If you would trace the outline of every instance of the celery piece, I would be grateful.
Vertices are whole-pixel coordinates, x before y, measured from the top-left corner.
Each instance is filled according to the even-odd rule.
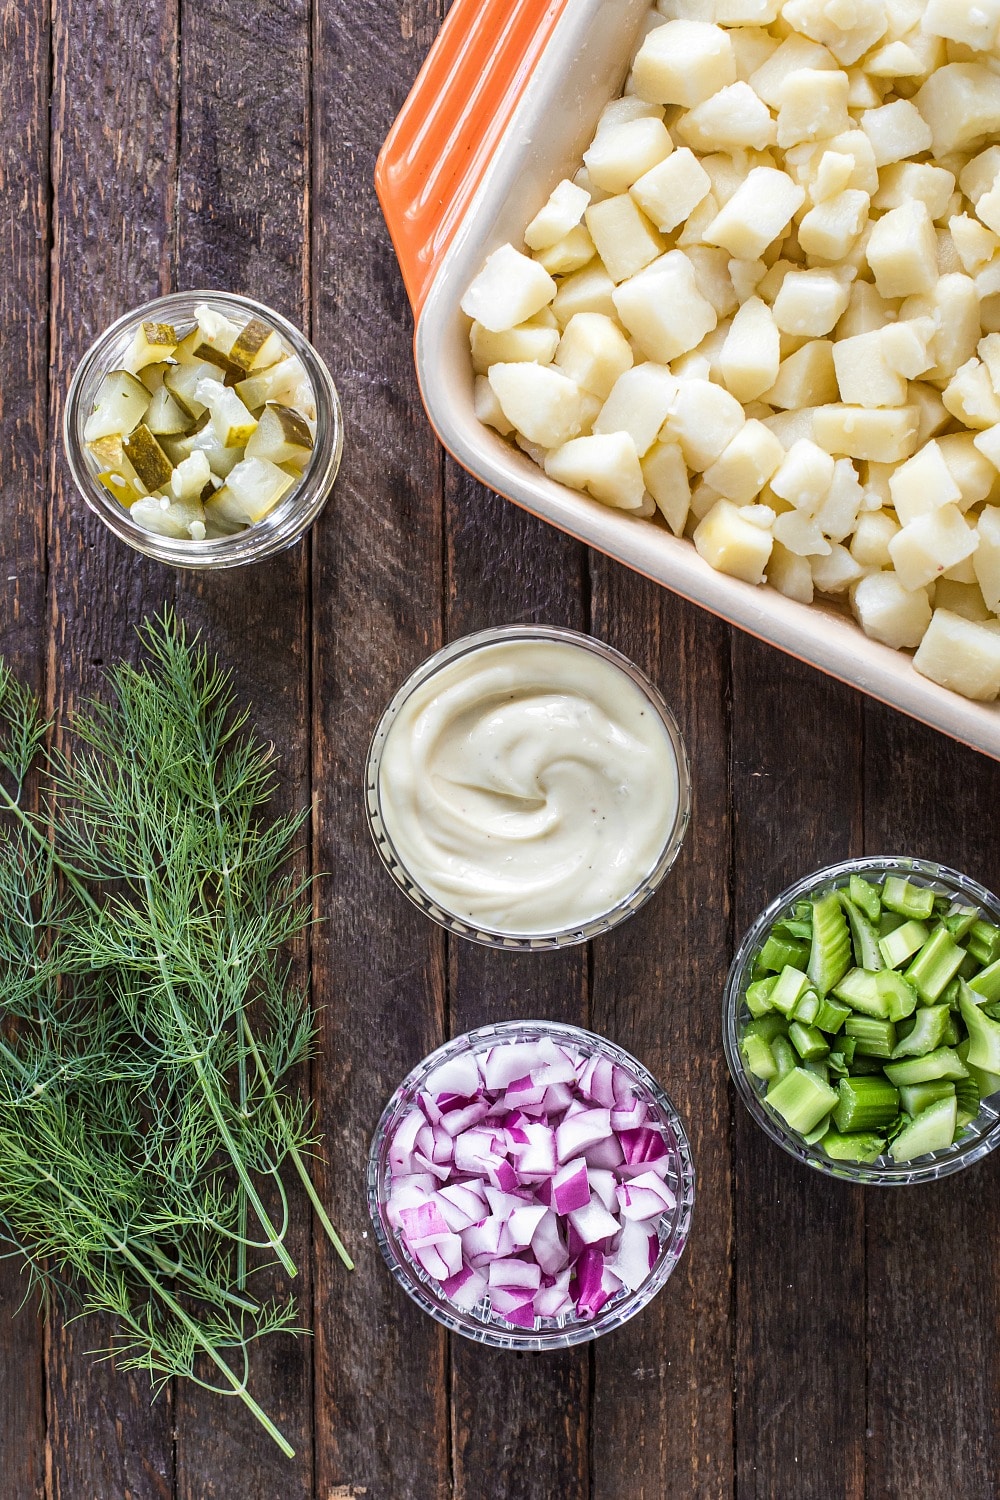
[[[771,934],[783,938],[790,938],[797,941],[810,942],[812,928],[810,920],[791,918],[777,922],[771,930]]]
[[[876,990],[885,1001],[888,1013],[888,1019],[898,1022],[912,1015],[916,1009],[918,1001],[917,992],[907,979],[896,970],[885,969],[876,976]]]
[[[1000,957],[1000,929],[984,920],[977,920],[971,927],[966,945],[967,951],[983,965],[990,965]]]
[[[791,1129],[801,1134],[811,1131],[837,1105],[837,1094],[819,1078],[805,1069],[797,1067],[768,1090],[767,1103]]]
[[[886,876],[883,882],[881,897],[883,906],[907,918],[928,919],[934,910],[934,891],[929,887],[915,885],[905,878],[896,876]]]
[[[886,965],[889,969],[897,969],[922,948],[930,936],[928,928],[920,921],[910,920],[880,940],[879,947]]]
[[[968,1060],[974,1066],[992,1073],[1000,1073],[1000,1023],[985,1015],[970,994],[971,986],[963,990],[960,997],[961,1016],[967,1028],[969,1041]]]
[[[941,1041],[941,1045],[952,1047],[957,1045],[964,1035],[964,1031],[961,1027],[959,1017],[949,1009],[949,1012],[944,1032]]]
[[[813,1022],[820,1030],[831,1035],[839,1032],[851,1011],[849,1006],[827,996],[820,1004]]]
[[[748,987],[744,998],[748,1008],[753,1016],[757,1017],[773,1010],[770,1000],[770,994],[777,982],[777,976],[772,976],[752,982]]]
[[[891,1056],[893,1060],[909,1056],[922,1056],[934,1050],[942,1044],[950,1017],[950,1013],[947,1005],[923,1006],[917,1011],[913,1028],[893,1048]]]
[[[897,1040],[896,1030],[893,1022],[864,1015],[855,1015],[848,1018],[844,1027],[845,1034],[853,1038],[856,1044],[856,1055],[885,1059],[891,1056]]]
[[[958,971],[958,978],[970,981],[980,973],[982,967],[972,955],[967,953]]]
[[[946,987],[941,996],[942,1003],[947,1003],[952,1011],[957,1011],[959,1008],[960,985],[961,981],[959,977],[955,977]]]
[[[978,919],[979,915],[977,908],[958,906],[951,909],[943,918],[944,925],[956,941],[960,941],[971,929]]]
[[[879,971],[885,966],[880,952],[878,935],[866,915],[840,890],[839,896],[842,907],[848,920],[855,960],[858,966],[869,971]]]
[[[973,1122],[979,1114],[981,1099],[978,1085],[972,1076],[958,1081],[955,1085],[957,1104],[957,1124],[960,1129]]]
[[[837,891],[832,891],[813,901],[813,933],[807,968],[808,975],[821,997],[834,987],[849,969],[851,961],[851,942],[847,922]]]
[[[872,1056],[856,1051],[854,1058],[850,1065],[849,1072],[850,1076],[876,1075],[881,1073],[884,1059]],[[857,1044],[851,1038],[852,1043]]]
[[[805,991],[797,1002],[790,1018],[807,1026],[814,1025],[821,1003],[815,991],[810,988]]]
[[[983,997],[988,1002],[995,1002],[1000,1000],[1000,959],[983,969],[968,981],[970,988]]]
[[[897,913],[883,910],[879,919],[879,937],[883,938],[903,925],[906,919]]]
[[[957,1099],[940,1099],[917,1115],[890,1144],[889,1153],[896,1162],[904,1162],[929,1153],[947,1148],[953,1143],[957,1126]]]
[[[957,972],[965,957],[964,950],[955,943],[944,927],[939,927],[932,934],[905,971],[905,977],[916,989],[921,1000],[927,1005],[934,1004]]]
[[[828,1112],[812,1130],[803,1133],[802,1138],[805,1145],[812,1145],[822,1140],[830,1128],[831,1113]]]
[[[941,1047],[923,1056],[896,1062],[887,1062],[884,1069],[886,1076],[897,1086],[940,1079],[956,1080],[968,1076],[968,1070],[956,1051],[950,1048]]]
[[[878,889],[863,877],[856,874],[851,874],[849,883],[848,894],[853,904],[863,912],[870,922],[874,923],[878,921],[881,908],[880,895]]]
[[[899,1092],[902,1109],[913,1118],[932,1104],[937,1102],[941,1099],[955,1096],[957,1088],[956,1082],[945,1080],[937,1080],[901,1086]]]
[[[850,1076],[843,1054],[840,1050],[831,1051],[827,1059],[828,1075],[828,1082],[831,1077],[838,1078]]]
[[[783,1035],[777,1035],[770,1042],[771,1050],[777,1069],[777,1078],[780,1080],[796,1069],[798,1061],[797,1056],[787,1037]]]
[[[785,966],[801,967],[808,959],[809,947],[806,943],[777,937],[771,934],[765,942],[755,964],[764,973],[779,973]]]
[[[803,1070],[808,1072],[825,1083],[829,1084],[829,1066],[826,1058],[803,1059],[800,1065]]]
[[[967,1037],[956,1049],[959,1056],[967,1068],[970,1075],[976,1082],[982,1099],[987,1099],[1000,1091],[1000,1073],[995,1073],[979,1068],[968,1062],[969,1039]]]
[[[878,983],[878,975],[862,969],[851,969],[834,988],[833,993],[837,999],[844,1002],[854,1011],[884,1019],[888,1019],[889,1005],[888,998],[880,993]]]
[[[832,1160],[872,1164],[885,1152],[886,1142],[883,1137],[873,1132],[867,1132],[845,1135],[830,1129],[821,1141],[823,1149]]]
[[[741,1030],[741,1038],[750,1035],[760,1035],[770,1044],[777,1035],[788,1035],[788,1022],[783,1016],[772,1012],[764,1016],[751,1018]]]
[[[807,974],[801,970],[787,964],[782,970],[775,985],[771,991],[769,998],[773,1009],[789,1017],[802,995],[809,987],[809,980]]]
[[[889,1127],[895,1120],[899,1112],[899,1092],[886,1078],[878,1076],[840,1079],[838,1086],[838,1098],[834,1113],[834,1121],[839,1132],[848,1133]]]
[[[811,1061],[826,1058],[830,1051],[829,1043],[823,1035],[815,1026],[805,1025],[794,1019],[789,1028],[789,1039],[803,1061]]]
[[[755,1077],[765,1082],[769,1082],[777,1076],[778,1069],[770,1046],[763,1036],[756,1034],[745,1035],[740,1044],[740,1050],[745,1068]]]

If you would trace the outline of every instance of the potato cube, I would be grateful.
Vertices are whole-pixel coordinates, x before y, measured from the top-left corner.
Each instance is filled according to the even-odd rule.
[[[819,408],[814,412],[813,431],[815,441],[830,454],[885,463],[900,462],[911,455],[916,446],[917,416],[915,408],[908,406],[886,409],[870,409],[846,405],[831,404]]]
[[[912,381],[908,383],[907,404],[915,408],[917,415],[918,432],[917,437],[917,447],[921,446],[930,439],[935,438],[947,427],[951,425],[951,415],[946,409],[937,390],[921,381]]]
[[[866,253],[880,295],[886,298],[901,297],[930,292],[938,280],[936,242],[933,225],[925,203],[916,201],[886,212],[873,226]]]
[[[982,622],[991,619],[991,613],[985,602],[978,582],[963,583],[944,576],[936,582],[934,589],[934,607],[946,609],[967,619]],[[976,553],[971,561],[977,562],[983,550],[983,539],[980,533],[980,542]]]
[[[584,152],[583,159],[593,183],[604,192],[611,194],[625,193],[637,179],[668,157],[673,149],[673,139],[661,120],[654,118],[640,118],[606,126],[599,129],[589,149]]]
[[[768,268],[763,260],[746,261],[735,258],[729,258],[727,264],[728,274],[737,296],[739,305],[756,296],[758,286],[767,273]],[[726,252],[719,250],[718,254],[725,256]]]
[[[921,23],[925,32],[962,43],[978,51],[987,51],[995,47],[1000,26],[1000,0],[929,0]]]
[[[831,544],[823,535],[821,529],[815,519],[798,510],[792,509],[778,515],[774,523],[773,532],[775,539],[795,555],[805,558],[830,554]]]
[[[882,167],[929,150],[932,144],[932,132],[916,105],[909,100],[899,99],[879,107],[864,111],[861,116],[861,128],[871,142],[877,166]]]
[[[1000,404],[987,369],[978,359],[972,358],[958,370],[942,393],[942,399],[949,412],[967,427],[982,430],[1000,423]]]
[[[674,442],[656,442],[640,462],[645,485],[675,536],[683,535],[691,503],[691,492],[687,468],[680,446]]]
[[[874,90],[875,80],[917,77],[923,76],[923,65],[911,46],[901,40],[894,40],[878,48],[864,60],[864,71],[860,73],[859,84],[867,83]],[[862,104],[851,101],[857,107],[869,107],[880,102],[877,97]]]
[[[825,47],[793,33],[785,38],[777,49],[758,68],[748,80],[757,95],[774,110],[780,109],[782,88],[786,79],[793,73],[804,70],[812,72],[837,70],[837,63]]]
[[[814,178],[808,189],[813,204],[824,202],[850,187],[854,178],[855,164],[854,156],[825,149],[822,155]]]
[[[814,40],[827,46],[840,63],[846,65],[854,62],[881,40],[887,28],[885,0],[785,0],[782,10],[782,19],[788,25]]]
[[[833,329],[846,310],[850,295],[850,282],[835,270],[790,271],[784,278],[773,304],[774,321],[782,332],[798,337],[820,337]]]
[[[948,504],[918,516],[910,522],[889,542],[888,549],[894,567],[904,587],[911,589],[923,588],[953,566],[974,553],[978,539],[976,533],[968,526],[956,504]]]
[[[995,469],[1000,469],[1000,424],[978,432],[973,439],[974,445]]]
[[[727,318],[735,312],[740,302],[729,268],[736,264],[723,249],[701,245],[691,245],[684,252],[694,269],[696,284],[700,293],[713,307],[719,319]]]
[[[979,516],[977,529],[978,535],[978,545],[972,559],[977,582],[981,591],[986,607],[995,614],[1000,614],[1000,508],[986,505]],[[942,597],[938,602],[943,605],[945,601]]]
[[[698,290],[693,266],[682,251],[676,250],[668,253],[646,270],[616,288],[613,300],[621,322],[647,357],[661,363],[666,363],[698,345],[717,324],[716,311]]]
[[[959,488],[962,498],[957,502],[963,511],[989,497],[999,481],[994,466],[977,448],[974,435],[968,432],[942,435],[936,440],[952,477]]]
[[[814,518],[825,536],[836,542],[841,542],[853,532],[863,500],[863,493],[854,464],[849,458],[835,461],[832,483],[814,514]]]
[[[893,506],[902,525],[906,526],[920,515],[927,514],[943,505],[957,503],[961,498],[961,492],[946,464],[939,445],[933,441],[928,443],[890,475],[888,483]]]
[[[665,248],[663,239],[653,225],[639,209],[628,192],[590,204],[585,215],[587,228],[612,281],[617,284],[635,275],[659,256]]]
[[[945,609],[937,609],[913,659],[914,668],[928,679],[974,700],[993,701],[1000,693],[1000,634],[988,624],[968,620]]]
[[[486,376],[477,376],[474,388],[474,412],[479,421],[492,427],[503,436],[509,436],[513,431],[513,425],[505,416],[494,391]]]
[[[681,248],[705,243],[706,232],[719,213],[719,204],[713,192],[709,192],[688,217],[686,222],[677,234],[676,245]]]
[[[751,584],[762,584],[773,543],[772,533],[748,521],[730,501],[720,498],[700,523],[693,535],[694,545],[700,556],[716,570],[742,579]]]
[[[927,374],[928,379],[947,380],[974,355],[981,334],[979,294],[973,281],[960,273],[950,273],[939,278],[928,299],[918,298],[911,304],[908,300],[900,310],[903,318],[927,315],[933,316],[937,330],[932,349],[935,364]]]
[[[773,493],[792,504],[797,510],[808,516],[814,515],[828,494],[834,478],[835,467],[833,458],[809,439],[799,439],[789,450],[769,482]]]
[[[561,326],[565,327],[574,315],[581,312],[594,312],[613,319],[617,316],[613,297],[614,285],[602,264],[592,264],[569,276],[561,284],[550,308]]]
[[[809,560],[814,586],[821,594],[839,595],[844,593],[863,576],[863,569],[850,554],[846,547],[834,544],[828,556],[813,556]]]
[[[978,343],[977,352],[988,371],[994,390],[1000,393],[1000,333],[991,333],[984,336]]]
[[[679,443],[688,467],[697,472],[702,472],[714,462],[744,425],[746,419],[741,404],[721,387],[708,380],[691,379],[680,382],[677,398],[661,433],[661,438]]]
[[[782,0],[714,0],[713,6],[714,18],[719,25],[742,27],[761,27],[768,26],[776,20]]]
[[[772,168],[760,167],[751,170],[746,179],[720,211],[705,233],[707,243],[721,246],[740,259],[756,259],[786,230],[793,216],[805,199],[805,192],[786,173]]]
[[[766,576],[767,583],[786,596],[805,604],[812,603],[814,592],[813,574],[810,559],[792,552],[779,541],[775,541],[768,564]]]
[[[525,243],[530,249],[538,251],[548,249],[579,225],[590,200],[590,193],[565,178],[555,188],[544,206],[529,224],[524,234]]]
[[[835,196],[813,206],[800,221],[798,229],[799,245],[806,254],[828,260],[838,260],[845,257],[867,224],[869,196],[858,189],[847,189]]]
[[[913,648],[919,644],[931,620],[931,608],[926,588],[906,589],[895,573],[889,571],[869,574],[858,581],[852,591],[852,607],[861,626],[867,636],[895,648]]]
[[[623,372],[615,383],[593,426],[594,433],[628,432],[633,441],[637,454],[641,458],[653,444],[673,405],[679,389],[679,382],[666,366],[653,363],[643,363]]]
[[[895,518],[886,510],[861,512],[850,545],[850,554],[862,568],[887,568],[892,565],[888,545],[901,529]]]
[[[963,271],[972,276],[991,261],[1000,249],[1000,237],[968,214],[951,216],[947,224]]]
[[[507,242],[491,254],[461,300],[462,311],[489,331],[497,333],[509,330],[529,320],[551,302],[557,290],[555,282],[542,267]]]
[[[778,49],[780,42],[758,26],[745,26],[729,32],[734,54],[737,78],[747,81],[759,70]]]
[[[578,225],[554,245],[543,251],[535,252],[535,259],[551,276],[559,276],[572,273],[588,265],[595,258],[596,248],[588,231],[584,225]]]
[[[880,329],[836,342],[833,347],[833,356],[841,400],[849,404],[870,407],[890,407],[903,405],[906,399],[907,385],[905,378],[888,365],[883,356],[883,330]]]
[[[711,181],[706,171],[690,149],[682,147],[636,180],[629,191],[643,212],[661,232],[668,233],[688,218],[696,206],[703,201],[710,191]]]
[[[818,407],[837,400],[838,392],[836,373],[833,358],[833,344],[828,340],[815,339],[805,344],[782,362],[776,382],[762,397],[769,405],[793,412],[799,409]]]
[[[886,324],[879,332],[880,342],[880,356],[887,366],[910,381],[914,381],[931,367],[933,360],[930,352],[936,332],[934,321],[930,316]]]
[[[474,369],[477,374],[485,374],[492,364],[502,362],[534,361],[540,364],[550,364],[554,356],[559,342],[558,329],[530,322],[500,333],[491,332],[478,322],[473,322],[470,337]]]
[[[811,69],[801,69],[787,75],[780,87],[777,126],[777,143],[784,149],[809,141],[824,140],[851,129],[852,122],[847,109],[849,81],[844,71],[815,71]]]
[[[760,151],[775,143],[777,136],[775,123],[767,107],[746,82],[738,81],[727,86],[685,114],[676,122],[676,132],[689,147],[704,152],[750,148]]]
[[[778,439],[758,420],[748,420],[715,461],[705,472],[705,480],[722,496],[739,505],[749,504],[760,492],[784,459],[784,450]]]
[[[610,318],[601,314],[581,313],[573,316],[567,324],[555,354],[555,364],[584,391],[606,401],[614,382],[635,363],[632,350],[617,324]]]
[[[780,360],[780,336],[771,311],[761,299],[753,297],[741,306],[734,317],[719,357],[719,369],[723,382],[731,393],[743,402],[755,400],[773,385],[778,376]]]
[[[501,363],[493,365],[488,373],[488,379],[506,419],[529,441],[544,448],[558,447],[580,433],[583,421],[581,392],[574,382],[552,367],[528,363]]]
[[[961,191],[976,205],[984,194],[992,189],[1000,172],[1000,145],[993,145],[980,152],[965,163],[959,174],[958,180]]]
[[[719,27],[697,20],[673,19],[649,33],[641,45],[633,66],[632,83],[635,92],[643,99],[661,104],[677,104],[692,108],[736,80],[735,61],[729,35]]]
[[[882,211],[900,207],[911,201],[924,201],[930,217],[934,222],[944,217],[948,211],[955,188],[955,177],[951,172],[931,164],[908,161],[897,161],[883,167],[879,174],[879,188],[872,200],[872,207]]]
[[[978,62],[951,62],[935,69],[918,91],[913,102],[931,129],[933,154],[937,158],[974,146],[1000,130],[1000,76]]]
[[[628,511],[635,511],[642,505],[645,487],[638,457],[631,438],[625,431],[578,437],[546,454],[544,464],[545,472],[550,478],[576,489],[585,489],[596,499],[609,506]]]

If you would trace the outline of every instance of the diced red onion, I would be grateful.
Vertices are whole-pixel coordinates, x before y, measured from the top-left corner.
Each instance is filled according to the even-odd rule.
[[[554,1177],[552,1183],[552,1198],[556,1212],[562,1215],[568,1215],[571,1211],[585,1207],[589,1203],[591,1194],[587,1164],[582,1158],[577,1158],[565,1164]]]
[[[558,1159],[561,1163],[581,1154],[586,1148],[606,1139],[611,1132],[609,1108],[596,1108],[583,1111],[570,1118],[568,1114],[556,1129],[556,1142]]]
[[[615,1236],[621,1227],[617,1219],[604,1207],[599,1198],[592,1196],[590,1203],[584,1207],[572,1211],[568,1216],[571,1224],[586,1246],[592,1246],[598,1241]]]
[[[541,1269],[538,1263],[516,1258],[504,1258],[491,1261],[488,1275],[489,1285],[493,1287],[503,1287],[509,1290],[528,1289],[533,1291],[538,1289],[541,1283]]]

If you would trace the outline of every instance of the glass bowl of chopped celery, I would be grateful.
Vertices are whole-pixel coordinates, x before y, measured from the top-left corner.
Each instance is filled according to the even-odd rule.
[[[860,1183],[899,1186],[931,1181],[968,1167],[1000,1145],[1000,899],[975,881],[945,866],[919,859],[887,856],[847,860],[805,876],[770,903],[744,937],[730,970],[724,994],[724,1042],[727,1061],[741,1098],[761,1128],[796,1159],[832,1177]]]
[[[71,473],[84,500],[118,538],[145,555],[174,566],[203,569],[227,568],[261,560],[288,548],[307,530],[325,506],[340,463],[343,438],[341,411],[335,384],[322,358],[301,331],[274,310],[238,294],[204,290],[169,294],[125,314],[101,334],[80,361],[69,390],[64,419],[64,442]]]

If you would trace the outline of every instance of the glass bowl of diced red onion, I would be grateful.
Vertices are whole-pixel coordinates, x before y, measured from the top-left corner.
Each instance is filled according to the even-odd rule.
[[[500,1023],[468,1032],[434,1051],[409,1074],[390,1099],[375,1131],[368,1162],[368,1204],[379,1246],[395,1279],[421,1308],[452,1331],[494,1348],[552,1350],[588,1341],[623,1324],[646,1306],[671,1276],[689,1236],[694,1196],[694,1172],[690,1147],[681,1119],[663,1089],[637,1059],[606,1039],[571,1025],[542,1021]]]

